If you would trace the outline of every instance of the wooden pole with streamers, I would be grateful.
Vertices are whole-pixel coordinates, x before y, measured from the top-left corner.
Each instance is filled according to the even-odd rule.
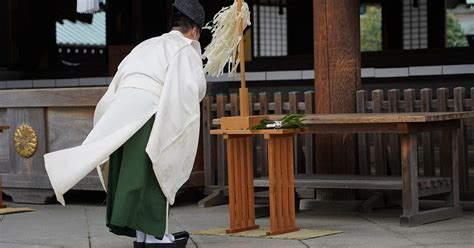
[[[240,116],[236,116],[226,117],[221,118],[221,129],[234,130],[245,130],[257,125],[264,119],[268,119],[268,116],[253,116],[251,112],[251,106],[249,106],[249,92],[246,84],[245,71],[245,60],[244,27],[244,20],[242,12],[242,8],[244,5],[244,0],[236,0],[236,4],[237,9],[236,13],[237,17],[236,19],[238,23],[236,30],[239,38],[239,42],[238,46],[240,66],[240,72],[241,86],[239,90],[240,104],[239,102],[240,112]]]
[[[240,115],[245,117],[249,116],[248,95],[248,88],[246,87],[245,68],[245,51],[243,29],[243,19],[241,14],[242,4],[242,0],[238,0],[237,5],[237,10],[239,24],[238,25],[238,30],[240,39],[239,46],[240,67],[241,87],[239,90],[240,100]]]
[[[240,116],[223,117],[220,119],[221,129],[210,133],[221,134],[226,141],[227,151],[228,173],[229,211],[230,227],[226,229],[226,233],[234,233],[256,229],[260,226],[255,224],[255,217],[253,173],[253,148],[252,139],[257,131],[248,131],[253,127],[269,116],[252,116],[249,106],[249,98],[245,75],[245,58],[243,29],[244,25],[242,15],[243,0],[236,0],[237,6],[237,29],[239,40],[238,47],[240,66],[241,86],[239,90],[240,98]],[[296,133],[292,130],[286,135],[284,130],[277,130],[275,135],[264,134],[265,138],[268,142],[268,159],[270,172],[269,176],[270,208],[270,221],[271,227],[266,235],[276,235],[300,230],[295,223],[294,191],[293,156],[293,140]],[[270,129],[269,133],[276,132]]]

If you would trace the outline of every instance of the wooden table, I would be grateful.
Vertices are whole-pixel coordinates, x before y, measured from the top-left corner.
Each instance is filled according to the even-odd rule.
[[[294,169],[293,146],[293,142],[296,132],[293,130],[282,130],[214,130],[210,133],[222,135],[227,142],[228,175],[229,195],[230,226],[227,232],[232,233],[260,228],[255,224],[254,203],[253,168],[252,163],[253,159],[251,138],[255,135],[263,135],[268,143],[269,190],[270,196],[270,229],[266,235],[276,235],[300,230],[295,223]]]
[[[344,177],[333,176],[333,178],[317,178],[293,179],[293,170],[285,176],[292,177],[281,180],[275,173],[275,169],[292,168],[293,163],[288,161],[293,159],[293,149],[286,149],[292,146],[293,131],[277,130],[252,131],[248,130],[213,130],[211,134],[221,134],[228,139],[242,135],[248,136],[262,134],[269,140],[269,177],[264,183],[261,178],[254,181],[257,186],[269,186],[270,194],[271,229],[268,234],[275,234],[290,231],[297,226],[284,227],[278,223],[286,223],[285,216],[279,212],[279,207],[287,204],[284,197],[278,197],[277,188],[281,187],[290,193],[288,201],[294,199],[294,184],[309,185],[315,184],[317,188],[392,189],[402,189],[403,213],[400,217],[400,225],[409,227],[416,226],[435,221],[457,217],[462,215],[462,209],[459,203],[459,174],[458,137],[463,119],[474,117],[474,112],[438,112],[434,113],[404,113],[382,114],[344,114],[306,115],[305,122],[307,126],[305,133],[394,133],[400,135],[400,141],[402,160],[402,176],[398,178],[361,177],[356,175],[348,175]],[[452,132],[452,156],[450,177],[418,178],[417,143],[417,133],[437,131],[438,130]],[[427,211],[419,211],[419,197],[432,195],[445,193],[445,207]],[[229,163],[234,163],[230,160],[240,157],[234,154],[240,154],[235,148],[235,143],[227,142]],[[288,137],[284,146],[282,142],[270,142],[276,135],[287,135]],[[284,153],[288,152],[285,159],[275,159],[276,153]],[[231,217],[236,205],[234,201],[230,199],[231,211]],[[234,186],[230,186],[231,180],[229,176],[229,194],[235,191]],[[252,199],[253,197],[253,183],[248,185],[248,193],[252,185]],[[229,165],[229,175],[231,175],[233,165]],[[294,217],[294,211],[290,210],[290,219]],[[277,119],[282,116],[271,116],[272,119]],[[251,165],[251,160],[247,160],[247,166]],[[274,186],[280,182],[283,186]],[[283,164],[278,164],[279,160]],[[287,206],[291,208],[291,203]],[[245,144],[249,145],[250,141]]]
[[[3,204],[2,191],[2,179],[0,175],[0,208],[4,208],[7,207]],[[2,132],[10,127],[7,126],[0,126],[0,133],[4,133]]]
[[[458,137],[463,119],[474,117],[474,112],[438,112],[434,113],[404,113],[382,114],[339,114],[317,115],[308,115],[305,119],[307,126],[307,132],[314,133],[395,133],[400,135],[401,154],[402,171],[401,184],[403,207],[403,213],[400,217],[400,225],[409,227],[421,225],[427,223],[450,218],[457,217],[462,215],[462,209],[459,203],[459,170],[458,166],[459,160],[458,146],[459,141]],[[437,180],[431,178],[421,181],[418,176],[417,141],[417,133],[436,131],[437,130],[451,131],[452,135],[452,154],[450,182],[446,184],[430,183],[432,182],[445,181],[445,177]],[[441,208],[425,211],[419,211],[419,197],[424,196],[438,194],[445,193],[445,206]],[[448,187],[449,191],[432,188],[420,194],[420,190],[424,183],[444,186]]]

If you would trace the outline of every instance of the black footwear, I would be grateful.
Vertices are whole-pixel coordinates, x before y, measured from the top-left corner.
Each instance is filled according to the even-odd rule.
[[[180,232],[174,233],[172,234],[175,239],[176,240],[172,243],[159,243],[153,244],[145,243],[144,248],[185,248],[189,239],[189,233],[185,231]]]
[[[145,243],[144,242],[140,242],[134,241],[133,243],[133,247],[136,248],[143,248],[145,247]]]
[[[174,243],[178,245],[181,245],[182,247],[186,247],[186,245],[189,239],[189,233],[185,231],[180,232],[175,233],[171,234],[173,235],[175,239]]]
[[[179,244],[175,242],[173,243],[156,243],[151,244],[146,242],[144,248],[185,248],[186,246],[186,244]]]
[[[185,231],[181,231],[181,232],[174,233],[172,234],[175,239],[175,240],[184,238],[188,239],[190,235],[189,234],[189,233]]]

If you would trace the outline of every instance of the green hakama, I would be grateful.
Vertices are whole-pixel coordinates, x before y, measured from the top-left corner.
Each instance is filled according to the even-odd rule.
[[[123,235],[135,237],[137,230],[156,237],[162,240],[166,227],[166,208],[167,200],[161,190],[153,170],[151,161],[145,150],[153,126],[154,116],[140,129],[121,147],[110,156],[109,165],[109,172],[107,202],[107,225],[112,233],[119,235]]]

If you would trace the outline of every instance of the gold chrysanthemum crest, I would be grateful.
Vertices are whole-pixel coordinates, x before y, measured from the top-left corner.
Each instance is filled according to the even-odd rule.
[[[16,150],[20,156],[24,157],[25,158],[29,158],[33,156],[37,149],[38,144],[38,140],[36,132],[31,126],[27,124],[24,124],[17,127],[14,134],[14,141]]]

